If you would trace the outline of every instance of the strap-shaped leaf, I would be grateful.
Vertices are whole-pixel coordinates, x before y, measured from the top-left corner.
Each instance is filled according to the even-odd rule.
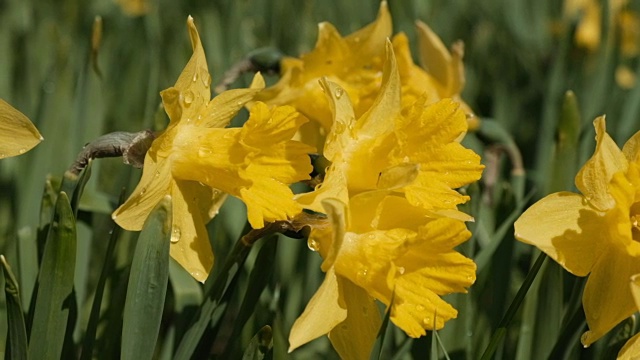
[[[57,198],[55,211],[44,248],[42,263],[38,278],[39,287],[34,312],[33,325],[31,331],[29,347],[29,359],[60,359],[67,328],[67,323],[70,311],[70,306],[76,302],[72,300],[73,293],[74,275],[76,256],[76,227],[75,220],[68,197],[65,192],[60,192]]]
[[[19,292],[19,285],[9,265],[4,256],[0,255],[0,261],[2,264],[5,281],[6,307],[8,328],[8,336],[7,340],[8,350],[7,359],[18,360],[27,359],[28,354],[26,330]]]
[[[168,281],[169,254],[172,218],[171,207],[171,198],[167,196],[153,210],[146,221],[138,239],[131,268],[124,311],[123,331],[122,336],[121,359],[130,359],[139,360],[152,358],[157,340],[165,299]]]

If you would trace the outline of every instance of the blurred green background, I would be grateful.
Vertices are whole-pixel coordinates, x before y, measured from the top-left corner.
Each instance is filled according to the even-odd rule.
[[[601,40],[593,50],[582,46],[574,38],[582,13],[567,14],[561,1],[494,0],[482,1],[444,0],[389,0],[395,32],[407,32],[416,55],[415,19],[424,21],[448,44],[459,39],[464,40],[467,83],[463,97],[487,125],[464,141],[481,154],[487,167],[483,180],[464,189],[473,199],[464,209],[477,219],[469,225],[475,236],[460,249],[478,262],[478,279],[468,295],[448,296],[460,315],[437,334],[412,340],[390,325],[385,334],[380,359],[478,358],[486,347],[529,270],[535,250],[514,241],[512,224],[526,205],[552,191],[573,190],[573,176],[594,150],[592,119],[606,112],[609,132],[620,145],[639,128],[640,89],[634,78],[640,69],[636,52],[622,51],[623,35],[631,37],[620,13],[636,16],[640,3],[632,1],[613,12],[608,1],[593,2],[601,12]],[[148,12],[132,17],[115,1],[0,0],[0,97],[29,116],[46,140],[27,154],[0,162],[0,253],[5,254],[20,282],[23,307],[28,309],[38,270],[37,234],[41,225],[40,206],[46,179],[55,183],[86,143],[107,132],[163,128],[166,121],[158,93],[173,84],[192,53],[186,27],[187,16],[192,14],[199,30],[214,84],[221,80],[223,73],[253,50],[270,45],[293,57],[314,48],[318,21],[330,21],[345,35],[375,20],[380,1],[213,0],[207,1],[148,1]],[[206,332],[198,351],[201,356],[240,356],[253,336],[264,324],[273,326],[273,358],[337,358],[325,337],[286,355],[289,329],[321,282],[320,256],[308,250],[305,240],[280,237],[274,257],[258,270],[264,274],[257,287],[250,276],[259,249],[253,249],[234,288],[227,296],[220,326]],[[580,305],[582,282],[548,261],[538,274],[522,308],[510,326],[495,356],[499,359],[542,359],[546,358],[595,359],[614,357],[623,342],[636,331],[633,320],[625,323],[587,350],[578,342],[585,325]],[[73,357],[84,333],[113,224],[109,218],[123,186],[131,192],[141,172],[123,164],[120,159],[95,160],[78,214],[78,254],[74,281],[79,310],[74,335],[76,346],[65,349]],[[111,262],[94,356],[100,359],[119,355],[122,303],[137,234],[122,232]],[[173,263],[156,357],[168,359],[203,296],[202,288]],[[241,232],[246,220],[242,203],[232,198],[209,226],[219,272],[224,257]],[[95,16],[101,16],[101,42],[97,51],[91,47]],[[256,301],[255,309],[239,309],[245,294]],[[6,324],[0,320],[0,354],[4,353]],[[527,173],[526,184],[518,166],[518,147]],[[0,297],[0,319],[4,319],[4,293]],[[233,86],[246,86],[249,78],[241,78]]]

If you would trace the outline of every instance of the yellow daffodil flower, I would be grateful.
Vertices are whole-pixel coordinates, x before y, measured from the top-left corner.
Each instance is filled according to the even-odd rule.
[[[627,342],[620,351],[617,358],[619,360],[636,360],[640,358],[640,334],[637,334],[627,341]],[[640,274],[637,274],[631,277],[631,291],[637,308],[640,309]]]
[[[298,58],[285,58],[281,63],[282,77],[278,83],[255,97],[269,104],[287,104],[293,106],[314,122],[303,128],[302,139],[313,139],[315,132],[327,132],[331,127],[333,119],[330,110],[324,102],[320,100],[323,96],[316,82],[324,77],[340,86],[351,100],[355,116],[361,116],[371,107],[380,90],[385,54],[385,42],[392,34],[392,22],[386,1],[382,1],[377,18],[373,23],[345,37],[341,36],[333,25],[326,23],[320,23],[317,43],[314,50]],[[402,87],[403,104],[413,104],[417,98],[425,98],[427,103],[433,103],[441,99],[450,97],[459,100],[459,94],[464,85],[464,68],[462,63],[463,49],[462,43],[457,43],[453,48],[453,53],[449,52],[435,33],[430,30],[426,24],[419,22],[417,26],[420,42],[420,54],[426,71],[415,65],[412,59],[406,34],[399,33],[393,40],[393,46],[398,58],[398,65]],[[322,144],[324,140],[321,135],[319,139],[308,141]],[[471,114],[471,110],[464,104],[462,109]]]
[[[172,196],[173,215],[171,256],[199,281],[204,281],[213,263],[213,255],[205,225],[217,212],[226,194],[230,194],[243,200],[247,206],[249,223],[255,228],[263,227],[265,221],[286,220],[303,210],[294,200],[288,185],[307,178],[312,169],[307,154],[315,149],[290,139],[305,120],[290,106],[270,108],[262,103],[256,103],[251,110],[249,118],[242,128],[226,128],[233,116],[265,86],[260,74],[255,77],[251,88],[226,91],[211,100],[210,85],[211,81],[203,48],[193,19],[189,16],[188,27],[194,53],[174,86],[161,92],[164,107],[170,119],[168,127],[155,140],[146,154],[142,178],[130,197],[113,215],[114,221],[127,230],[140,230],[147,216],[157,203],[167,194]]]
[[[341,357],[347,359],[367,359],[380,324],[380,318],[373,300],[379,300],[390,308],[392,321],[411,337],[423,336],[426,329],[441,329],[445,322],[457,316],[456,310],[439,297],[453,292],[462,292],[475,281],[475,264],[452,249],[470,236],[463,221],[473,219],[455,208],[468,199],[451,189],[479,179],[482,169],[478,156],[457,141],[466,130],[467,124],[463,113],[455,102],[448,100],[426,106],[424,97],[408,108],[401,111],[399,76],[392,45],[388,42],[381,92],[371,107],[357,121],[349,97],[341,87],[325,78],[320,81],[335,117],[323,152],[332,163],[322,184],[313,192],[299,196],[298,201],[306,208],[328,214],[330,228],[313,228],[309,241],[310,248],[317,250],[324,259],[322,270],[326,273],[325,280],[293,327],[289,339],[292,350],[326,333]]]
[[[26,116],[0,98],[0,159],[14,156],[22,154],[36,146],[43,139],[36,128]]]
[[[575,183],[582,194],[563,192],[551,194],[530,207],[515,223],[515,237],[521,241],[536,246],[574,275],[581,276],[589,275],[582,300],[589,329],[581,338],[583,345],[588,346],[600,338],[621,321],[637,311],[628,282],[631,276],[640,272],[640,132],[631,137],[621,151],[606,131],[605,118],[601,117],[594,121],[597,143],[595,152],[576,176]]]
[[[137,16],[141,16],[146,14],[150,12],[151,8],[148,0],[115,0],[120,6],[122,10],[126,15],[134,17]]]
[[[328,198],[336,198],[347,204],[349,198],[361,192],[375,190],[384,190],[406,197],[411,204],[433,212],[455,217],[461,220],[471,220],[468,215],[457,212],[457,205],[467,201],[468,197],[460,194],[454,189],[478,180],[483,168],[478,155],[460,144],[459,139],[467,130],[466,118],[458,103],[447,98],[429,106],[423,96],[409,107],[401,109],[401,83],[392,45],[388,43],[386,64],[380,94],[369,109],[358,120],[349,97],[339,85],[324,78],[321,83],[329,101],[335,119],[324,148],[324,156],[333,163],[326,173],[324,181],[316,191],[298,196],[298,201],[306,208],[323,213],[322,200]],[[347,186],[339,186],[339,182],[345,182]]]
[[[313,232],[310,244],[325,258],[321,268],[326,274],[322,284],[292,328],[289,339],[290,351],[324,334],[328,334],[332,344],[343,359],[367,359],[381,323],[380,315],[374,301],[375,298],[390,308],[390,320],[412,337],[420,337],[428,330],[441,329],[447,321],[457,316],[457,311],[439,296],[463,291],[475,281],[476,265],[453,248],[471,237],[463,222],[447,218],[429,218],[426,211],[409,205],[404,199],[388,195],[383,192],[367,192],[350,199],[350,207],[336,199],[324,199],[323,204],[331,224],[331,229]],[[400,220],[398,213],[404,214]]]

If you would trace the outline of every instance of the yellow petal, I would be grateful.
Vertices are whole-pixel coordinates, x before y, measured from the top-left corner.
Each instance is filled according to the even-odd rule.
[[[245,144],[258,148],[264,148],[276,143],[289,140],[293,137],[300,126],[308,121],[302,116],[292,106],[280,106],[270,109],[264,102],[256,102],[251,108],[249,118],[242,128],[241,136]]]
[[[126,202],[113,212],[112,217],[117,224],[126,230],[135,231],[140,231],[150,212],[166,194],[171,194],[172,184],[171,168],[165,158],[158,158],[156,152],[151,149],[146,153],[142,177],[138,184]],[[174,219],[176,215],[174,211]]]
[[[441,329],[445,322],[457,316],[457,311],[449,304],[439,297],[456,292],[466,293],[466,288],[474,284],[476,267],[474,262],[453,250],[455,246],[467,240],[471,235],[462,222],[450,219],[436,219],[423,226],[405,254],[393,261],[400,272],[395,281],[395,297],[392,306],[391,319],[395,324],[406,332],[409,336],[418,337],[425,334],[425,329]]]
[[[289,187],[269,177],[263,176],[254,180],[253,184],[247,188],[241,188],[239,196],[247,206],[248,221],[254,229],[263,228],[265,221],[270,222],[291,219],[302,211],[302,207],[293,200],[293,194]]]
[[[401,88],[396,59],[391,42],[387,39],[386,46],[386,60],[384,65],[382,85],[378,96],[369,110],[363,114],[356,124],[356,132],[361,136],[373,138],[378,138],[392,131],[395,119],[400,113],[401,104],[400,100]]]
[[[332,233],[332,245],[323,261],[322,267],[323,271],[328,271],[329,267],[333,268],[337,256],[342,250],[342,246],[345,239],[345,234],[350,222],[347,204],[337,199],[329,198],[322,201],[322,204],[328,220],[331,225]]]
[[[410,184],[415,180],[419,173],[419,164],[411,163],[403,163],[388,168],[382,171],[378,179],[377,187],[380,189],[389,189],[387,190],[399,189]]]
[[[193,54],[177,80],[174,86],[180,93],[179,102],[183,110],[182,119],[194,121],[197,119],[198,113],[209,101],[211,97],[211,91],[210,86],[212,80],[208,70],[207,62],[200,38],[192,17],[190,15],[187,22],[190,37],[193,49]]]
[[[463,51],[459,46],[457,51],[453,57],[436,33],[431,30],[425,23],[417,20],[416,25],[418,32],[418,41],[420,53],[420,59],[424,68],[442,84],[443,88],[446,89],[446,93],[441,95],[448,97],[458,94],[464,86],[464,66],[462,62]]]
[[[375,303],[374,299],[369,296],[366,291],[344,278],[338,276],[338,280],[347,308],[347,318],[338,325],[333,328],[329,334],[330,341],[340,356],[341,359],[368,360],[378,332],[382,323],[378,308]]]
[[[630,162],[635,162],[640,160],[640,131],[638,131],[627,141],[623,147],[622,151],[626,158]]]
[[[594,125],[596,132],[596,148],[593,156],[589,159],[576,176],[575,182],[578,189],[582,192],[589,203],[599,210],[604,211],[613,207],[615,203],[608,191],[608,184],[615,173],[621,171],[626,171],[628,166],[627,160],[622,152],[618,147],[610,136],[606,132],[606,125],[604,115],[594,120]]]
[[[24,153],[37,145],[43,138],[35,127],[26,116],[0,98],[0,159],[18,155]]]
[[[318,186],[315,191],[297,195],[295,198],[298,203],[306,209],[322,213],[326,212],[321,202],[325,199],[333,198],[348,204],[349,198],[345,168],[347,163],[341,162],[332,165],[326,173],[323,183]]]
[[[618,354],[617,360],[636,360],[640,358],[640,332],[627,341],[623,347]]]
[[[640,309],[640,274],[634,274],[631,278],[631,291],[637,308]]]
[[[570,272],[578,276],[585,276],[591,272],[601,253],[607,227],[604,216],[600,215],[587,204],[582,196],[567,192],[561,192],[547,196],[536,203],[521,215],[514,225],[515,231],[515,237],[519,240],[537,247],[548,255]]]
[[[368,55],[378,53],[383,46],[387,38],[391,37],[392,29],[392,20],[388,8],[387,1],[381,1],[379,11],[376,20],[372,23],[344,38],[354,54],[360,54],[364,59]],[[365,59],[365,61],[370,61],[370,59]]]
[[[196,182],[188,181],[177,181],[172,184],[173,215],[170,255],[197,280],[201,282],[205,281],[213,265],[213,254],[205,224],[208,219],[203,218],[202,209],[210,208],[211,190],[207,187],[203,186]]]
[[[202,127],[219,128],[226,127],[234,116],[238,113],[238,111],[254,98],[265,87],[264,80],[261,75],[257,72],[249,89],[234,89],[223,92],[216,96],[207,104],[205,108],[200,111],[200,118],[196,117],[195,124]]]
[[[337,278],[334,269],[330,268],[327,272],[324,280],[320,287],[308,303],[302,315],[293,324],[289,337],[289,352],[325,334],[328,334],[333,328],[346,319],[347,315],[347,309],[343,298],[339,292],[339,287]]]
[[[603,336],[623,320],[638,311],[629,283],[631,276],[640,273],[640,263],[637,258],[631,256],[615,247],[610,247],[602,255],[596,264],[587,281],[583,295],[583,305],[589,330],[582,335],[581,341],[584,346],[588,346]]]
[[[328,100],[331,112],[333,116],[333,124],[327,137],[323,153],[324,157],[333,162],[337,161],[337,154],[342,152],[348,147],[350,142],[353,141],[352,136],[353,129],[356,121],[354,111],[349,96],[346,94],[344,89],[337,84],[328,80],[325,76],[319,81]]]

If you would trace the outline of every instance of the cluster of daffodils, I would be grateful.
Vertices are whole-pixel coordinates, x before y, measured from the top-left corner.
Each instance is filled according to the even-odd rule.
[[[139,230],[152,209],[167,194],[172,197],[173,217],[170,255],[197,279],[204,282],[213,264],[213,254],[204,224],[215,215],[228,193],[246,203],[249,223],[256,229],[270,222],[291,220],[306,210],[327,219],[313,225],[308,246],[322,255],[325,279],[290,332],[290,351],[326,333],[342,358],[367,358],[382,321],[375,300],[386,304],[393,322],[411,337],[423,336],[428,329],[439,329],[458,312],[440,296],[465,291],[475,280],[475,263],[454,249],[471,236],[464,223],[473,219],[456,208],[470,199],[454,190],[479,179],[483,168],[478,155],[459,144],[474,116],[469,107],[458,98],[464,83],[461,44],[456,44],[450,53],[425,24],[418,25],[426,71],[412,63],[406,35],[400,34],[389,40],[393,26],[385,1],[375,22],[344,38],[329,24],[322,23],[316,49],[298,59],[288,58],[283,61],[281,81],[267,90],[259,73],[248,89],[228,90],[211,99],[211,81],[202,44],[192,18],[187,21],[194,53],[174,86],[161,92],[162,101],[171,123],[157,137],[146,154],[142,178],[129,199],[112,216],[124,229]],[[311,192],[294,195],[288,185],[311,178],[312,167],[309,154],[319,152],[331,163],[319,185]],[[249,118],[241,128],[226,127],[242,106],[249,108]]]

